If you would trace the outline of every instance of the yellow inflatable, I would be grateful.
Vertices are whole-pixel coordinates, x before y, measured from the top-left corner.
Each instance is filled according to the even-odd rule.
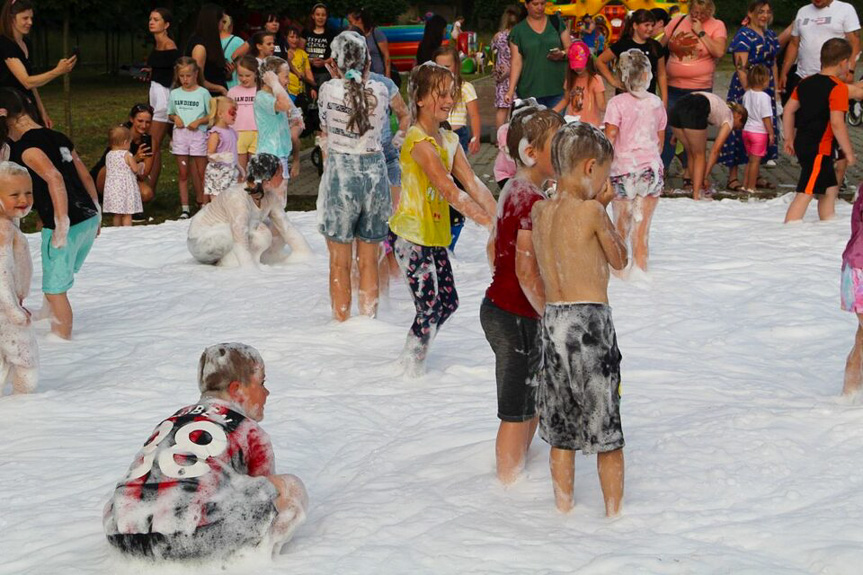
[[[571,17],[580,18],[587,14],[593,16],[600,13],[603,9],[611,0],[580,0],[576,2],[565,4],[558,4],[551,2],[546,3],[545,12],[550,15],[557,13],[564,17]],[[677,6],[683,14],[688,13],[688,0],[677,2],[658,2],[654,0],[621,0],[621,4],[629,11],[637,10],[641,8],[650,9],[658,7],[667,10],[673,6]]]

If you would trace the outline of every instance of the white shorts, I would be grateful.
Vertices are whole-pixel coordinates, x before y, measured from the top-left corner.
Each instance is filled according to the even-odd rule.
[[[153,121],[165,123],[169,123],[167,112],[170,89],[163,86],[156,82],[151,82],[149,92],[149,102],[154,111],[153,114]]]

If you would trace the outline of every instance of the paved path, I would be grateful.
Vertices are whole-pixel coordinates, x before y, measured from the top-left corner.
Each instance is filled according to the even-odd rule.
[[[480,102],[480,110],[482,126],[482,145],[479,153],[470,158],[475,171],[488,185],[493,192],[498,193],[492,172],[497,149],[492,143],[495,131],[494,84],[492,77],[488,76],[474,82]],[[796,187],[799,171],[796,159],[780,154],[776,168],[762,168],[761,174],[776,186],[776,191],[760,195],[766,198],[791,191]],[[320,179],[315,168],[310,162],[310,150],[302,153],[301,175],[289,187],[289,194],[299,196],[316,196]],[[849,185],[843,196],[850,198],[859,183],[863,181],[863,167],[859,164],[848,169],[847,181]],[[863,127],[849,127],[849,131],[855,150],[863,150]],[[718,72],[715,93],[726,94],[730,79],[730,72]],[[727,170],[719,165],[713,172],[713,181],[722,186],[727,182]],[[671,187],[679,187],[681,183],[676,162],[670,170],[668,181]],[[741,197],[740,194],[719,192],[716,197]],[[608,97],[613,96],[613,90],[609,90]]]

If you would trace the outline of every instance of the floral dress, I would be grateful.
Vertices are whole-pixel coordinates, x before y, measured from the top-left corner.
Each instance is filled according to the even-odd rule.
[[[774,134],[779,135],[778,118],[776,112],[775,89],[775,79],[773,75],[773,67],[780,48],[777,35],[770,29],[766,30],[763,37],[751,28],[745,26],[740,28],[734,37],[728,50],[731,54],[743,52],[748,52],[747,68],[757,64],[764,64],[770,72],[770,80],[769,85],[765,92],[770,96],[773,113],[772,119]],[[748,163],[748,158],[744,148],[741,131],[733,130],[722,149],[719,161],[728,168]],[[737,73],[733,73],[727,96],[727,101],[741,103],[745,91]],[[778,156],[778,147],[776,143],[768,147],[767,156],[762,160],[775,160]]]
[[[494,69],[494,76],[496,84],[495,91],[495,107],[500,108],[510,108],[512,105],[505,101],[505,96],[509,88],[510,81],[511,57],[511,53],[509,45],[509,31],[499,31],[494,37],[491,43],[492,48],[496,53]]]

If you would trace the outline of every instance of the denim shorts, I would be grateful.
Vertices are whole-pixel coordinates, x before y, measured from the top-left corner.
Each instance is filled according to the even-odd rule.
[[[329,152],[319,189],[317,209],[319,231],[330,240],[340,243],[349,243],[356,239],[367,242],[379,242],[385,239],[389,230],[388,222],[392,209],[386,163],[383,153],[365,154],[348,154]]]
[[[71,226],[68,232],[66,245],[61,248],[54,248],[51,244],[53,230],[44,227],[41,232],[42,243],[41,249],[43,277],[42,284],[42,291],[47,294],[61,294],[69,290],[74,285],[74,274],[80,270],[95,240],[99,224],[99,218],[95,216]]]
[[[384,145],[384,153],[386,164],[388,181],[391,187],[401,187],[401,173],[399,155],[399,151],[391,144],[389,145]]]

